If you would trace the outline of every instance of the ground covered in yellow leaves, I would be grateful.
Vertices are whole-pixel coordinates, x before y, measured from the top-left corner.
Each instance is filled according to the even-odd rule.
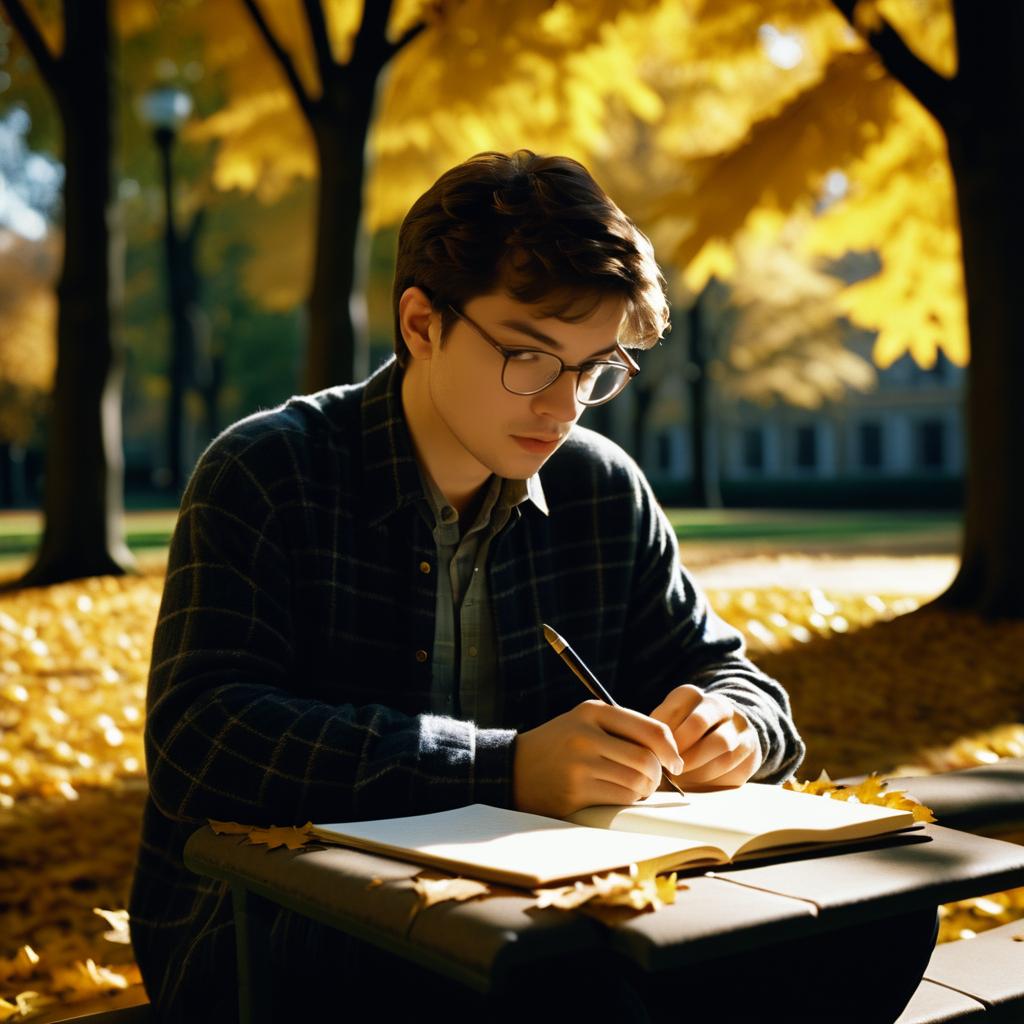
[[[138,577],[95,579],[0,597],[0,1021],[26,1019],[58,1002],[75,1002],[138,984],[125,915],[145,788],[142,739],[149,647],[162,588],[162,572],[152,571]],[[833,778],[876,771],[941,771],[1024,754],[1019,695],[1024,689],[1024,623],[991,624],[970,616],[917,609],[918,599],[897,594],[843,595],[820,589],[763,586],[708,591],[714,606],[746,634],[754,658],[788,687],[809,754],[799,777],[809,779],[825,768]],[[945,907],[941,939],[954,939],[1024,915],[1024,892],[1018,890]]]

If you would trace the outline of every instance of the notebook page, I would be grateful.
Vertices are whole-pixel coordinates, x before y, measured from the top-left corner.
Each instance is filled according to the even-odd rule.
[[[573,822],[614,830],[634,830],[652,834],[671,835],[711,843],[723,849],[729,856],[756,836],[778,832],[808,834],[810,838],[822,840],[893,830],[914,823],[910,812],[798,793],[767,784],[748,783],[738,788],[713,792],[687,792],[685,797],[673,792],[657,792],[641,803],[623,807],[604,806],[585,809],[571,816]]]
[[[393,819],[317,825],[316,832],[346,845],[472,874],[474,868],[486,870],[491,877],[504,876],[521,884],[543,884],[548,881],[577,877],[619,868],[633,862],[660,860],[683,851],[703,849],[706,843],[670,837],[597,830],[535,815],[478,804],[442,812]]]

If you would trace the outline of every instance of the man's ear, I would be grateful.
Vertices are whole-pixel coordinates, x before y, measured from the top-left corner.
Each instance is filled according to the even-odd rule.
[[[422,360],[431,358],[435,343],[440,340],[440,316],[434,311],[429,298],[423,290],[417,287],[408,287],[399,299],[399,324],[402,336],[412,359]]]

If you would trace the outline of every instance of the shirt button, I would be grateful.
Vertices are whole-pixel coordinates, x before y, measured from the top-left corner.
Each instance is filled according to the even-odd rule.
[[[420,572],[425,574],[429,574],[431,570],[431,566],[429,562],[423,560],[419,565]]]
[[[415,656],[416,660],[420,663],[425,663],[428,659],[428,653],[424,650],[416,650]]]
[[[453,521],[456,517],[455,510],[450,506],[444,506],[441,510],[442,521],[446,523]]]
[[[473,646],[468,647],[468,652],[471,657],[476,657],[478,653],[477,647]]]

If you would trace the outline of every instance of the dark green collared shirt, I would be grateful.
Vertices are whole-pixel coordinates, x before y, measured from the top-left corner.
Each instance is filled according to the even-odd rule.
[[[438,714],[467,719],[483,727],[496,727],[501,698],[495,629],[487,581],[486,563],[492,540],[501,531],[519,504],[528,499],[547,515],[542,486],[536,474],[527,481],[490,477],[475,519],[464,529],[455,508],[451,507],[428,472],[420,466],[425,494],[424,512],[437,546],[435,632],[432,665],[432,708]],[[434,570],[426,561],[422,568],[429,572]]]

